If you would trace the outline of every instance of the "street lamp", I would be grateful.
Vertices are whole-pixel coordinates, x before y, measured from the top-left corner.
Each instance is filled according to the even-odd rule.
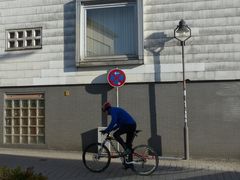
[[[184,51],[185,41],[189,39],[191,36],[191,30],[188,26],[183,19],[182,19],[177,27],[174,31],[174,38],[175,38],[181,42],[182,50],[182,59],[183,77],[183,91],[184,109],[184,156],[185,160],[188,160],[189,158],[189,141],[188,126],[187,109],[187,97],[186,99],[187,93],[186,85],[185,72],[185,68],[184,55]]]

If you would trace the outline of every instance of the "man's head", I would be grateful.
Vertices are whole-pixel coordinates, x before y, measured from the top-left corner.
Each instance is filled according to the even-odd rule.
[[[104,112],[109,111],[107,110],[111,108],[111,104],[109,102],[105,102],[102,107],[102,111]]]

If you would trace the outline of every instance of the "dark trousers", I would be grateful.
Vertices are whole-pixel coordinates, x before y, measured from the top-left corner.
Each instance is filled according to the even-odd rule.
[[[128,148],[132,150],[132,145],[135,135],[136,128],[136,124],[128,124],[121,126],[113,135],[114,137],[121,145],[125,150]],[[122,134],[126,134],[126,144],[121,137],[121,135],[124,135]]]

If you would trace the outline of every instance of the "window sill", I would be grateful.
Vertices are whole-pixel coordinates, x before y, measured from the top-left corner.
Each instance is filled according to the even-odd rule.
[[[140,65],[144,63],[143,60],[144,59],[129,59],[131,60],[127,59],[128,60],[124,59],[100,59],[102,60],[94,59],[96,60],[90,59],[92,60],[87,59],[86,60],[82,60],[77,62],[76,66],[79,67],[91,67],[108,66],[116,66],[120,65],[118,66],[125,65]]]
[[[35,47],[31,46],[33,47],[21,47],[11,48],[7,48],[5,49],[6,53],[8,51],[20,51],[29,50],[33,50],[42,49],[42,46],[33,46]]]

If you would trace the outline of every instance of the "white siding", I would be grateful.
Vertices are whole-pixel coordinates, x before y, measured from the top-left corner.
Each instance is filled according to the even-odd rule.
[[[125,69],[127,77],[127,82],[170,81],[180,81],[182,77],[181,48],[178,41],[173,38],[173,31],[178,24],[179,20],[183,18],[192,30],[192,37],[186,43],[185,49],[186,67],[186,78],[192,80],[225,80],[240,79],[240,0],[234,0],[229,1],[221,0],[170,0],[166,1],[154,0],[143,0],[144,4],[144,65],[138,66],[131,66]],[[75,3],[71,0],[0,0],[0,86],[50,85],[57,84],[74,84],[105,83],[107,82],[105,74],[113,67],[92,68],[81,68],[77,69],[75,63]],[[10,52],[5,50],[5,29],[28,28],[33,27],[42,27],[42,49]]]

